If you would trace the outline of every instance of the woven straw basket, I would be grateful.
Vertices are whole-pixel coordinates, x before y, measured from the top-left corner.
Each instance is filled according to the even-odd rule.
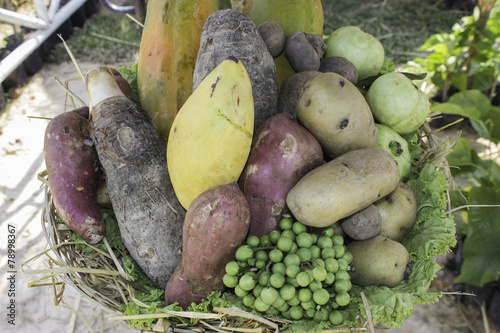
[[[72,240],[71,236],[72,232],[62,223],[58,223],[55,209],[50,191],[45,185],[45,204],[42,211],[41,218],[42,225],[49,248],[44,254],[49,257],[48,264],[54,273],[48,274],[53,278],[62,279],[64,283],[54,283],[54,288],[63,285],[69,285],[84,295],[86,299],[112,315],[109,319],[122,320],[127,319],[119,307],[134,300],[139,306],[147,306],[134,298],[134,294],[145,289],[128,280],[119,260],[112,251],[90,255],[77,250],[77,243]],[[284,321],[276,321],[260,317],[237,308],[214,308],[214,313],[202,313],[167,311],[158,315],[151,315],[153,320],[149,330],[159,332],[266,332],[278,332]],[[451,151],[452,145],[445,149],[434,140],[429,124],[425,123],[419,132],[424,139],[422,144],[424,149],[425,161],[432,160],[434,165],[440,165],[440,170],[451,180],[448,166],[446,162],[446,155]],[[359,316],[359,326],[342,329],[331,329],[324,332],[358,332],[365,331],[369,332],[373,330],[373,322]],[[194,325],[179,324],[174,320],[168,320],[173,317],[195,318]],[[365,309],[369,315],[369,308],[365,303]],[[245,317],[248,320],[237,320]],[[63,298],[61,290],[59,297]]]

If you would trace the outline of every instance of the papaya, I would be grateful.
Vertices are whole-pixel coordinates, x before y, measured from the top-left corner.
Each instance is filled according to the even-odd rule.
[[[147,112],[152,120],[153,125],[165,141],[167,140],[173,120],[180,109],[192,92],[192,76],[199,48],[202,29],[208,16],[217,11],[222,4],[221,0],[148,0],[138,59],[137,79],[139,103]]]
[[[285,34],[288,35],[296,31],[302,31],[309,34],[317,34],[323,37],[324,15],[321,0],[246,0],[242,12],[250,18],[257,26],[266,21],[274,21],[279,23],[282,27]],[[277,71],[279,86],[289,76],[295,73],[288,61],[284,52],[274,59]]]
[[[237,181],[242,173],[250,152],[254,129],[254,105],[251,81],[243,63],[235,57],[228,57],[204,78],[185,103],[174,120],[171,129],[167,149],[167,164],[174,191],[181,205],[187,210],[194,199],[205,191],[215,187]]]

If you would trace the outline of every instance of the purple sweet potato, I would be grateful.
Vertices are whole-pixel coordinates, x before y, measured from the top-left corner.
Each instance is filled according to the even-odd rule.
[[[281,113],[270,118],[260,126],[255,135],[255,139],[246,165],[240,178],[240,186],[249,204],[251,213],[251,221],[249,235],[261,236],[275,230],[286,209],[286,198],[289,191],[306,173],[323,163],[323,153],[318,141],[303,127],[294,121],[292,113]]]
[[[101,241],[105,233],[105,226],[103,218],[99,210],[97,199],[97,187],[99,182],[98,161],[97,153],[93,145],[88,129],[89,122],[88,118],[89,110],[86,106],[73,111],[60,114],[50,121],[45,131],[44,144],[45,159],[48,177],[48,182],[57,214],[68,227],[83,238],[88,243],[95,244]]]
[[[246,238],[250,222],[250,212],[247,201],[236,182],[232,182],[228,184],[218,186],[205,191],[194,199],[188,208],[183,226],[183,240],[182,259],[167,284],[165,291],[165,298],[167,305],[177,302],[185,310],[192,302],[197,303],[213,291],[224,291],[225,287],[222,280],[225,273],[225,267],[228,262],[235,259],[235,252]]]

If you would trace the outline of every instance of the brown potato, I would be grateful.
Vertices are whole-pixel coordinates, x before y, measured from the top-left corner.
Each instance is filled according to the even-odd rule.
[[[326,227],[361,210],[394,190],[399,181],[399,170],[392,155],[383,149],[373,147],[351,151],[307,173],[289,192],[287,196],[287,204],[290,211],[295,218],[308,226],[317,227]]]
[[[285,46],[286,36],[281,26],[278,22],[272,21],[267,21],[260,24],[257,28],[258,31],[265,43],[269,52],[273,58],[278,57],[283,51]]]
[[[349,81],[336,73],[322,73],[308,81],[301,94],[297,109],[298,121],[315,136],[323,147],[326,156],[332,159],[349,151],[369,147],[376,147],[378,143],[378,131],[371,111],[364,97],[356,87]]]
[[[399,181],[399,183],[395,190],[382,199],[378,200],[375,204],[381,216],[382,221],[380,235],[396,241],[401,241],[411,229],[415,223],[417,215],[417,203],[415,195],[405,183]]]
[[[370,239],[352,242],[347,245],[347,250],[353,254],[354,259],[351,264],[351,283],[361,286],[367,286],[371,285],[393,287],[399,284],[403,280],[409,259],[409,254],[406,248],[402,244],[382,236],[378,235]]]
[[[288,60],[290,64],[294,71],[299,72],[311,70],[318,70],[320,63],[320,58],[314,48],[309,42],[306,37],[306,34],[302,31],[297,31],[287,36],[285,44],[285,53]]]
[[[376,206],[372,204],[356,213],[340,221],[341,226],[343,231],[350,237],[355,240],[365,240],[373,237],[379,234],[382,226],[382,219],[378,210]]]
[[[331,56],[333,57],[328,57],[322,60],[320,64],[319,71],[324,73],[329,72],[333,72],[338,74],[345,78],[355,85],[357,84],[358,78],[358,74],[356,69],[354,65],[347,59],[343,57]]]
[[[287,112],[291,113],[296,121],[297,117],[297,106],[299,102],[300,96],[305,85],[309,80],[322,73],[318,71],[302,71],[304,72],[295,73],[288,77],[282,82],[278,98],[278,110],[280,113]]]
[[[320,59],[322,58],[326,49],[326,45],[323,41],[323,39],[321,35],[315,34],[307,34],[306,32],[306,38],[318,55]]]

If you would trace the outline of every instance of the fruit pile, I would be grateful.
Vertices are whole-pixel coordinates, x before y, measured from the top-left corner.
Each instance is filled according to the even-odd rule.
[[[355,27],[342,27],[323,39],[321,1],[304,1],[299,13],[295,1],[247,1],[243,12],[232,9],[219,9],[217,0],[200,9],[196,0],[181,6],[169,0],[149,0],[138,65],[129,74],[130,89],[138,92],[136,100],[126,96],[113,71],[105,67],[92,70],[85,76],[90,104],[81,117],[81,144],[73,148],[72,132],[62,137],[60,125],[47,132],[46,157],[50,187],[58,213],[72,231],[98,244],[105,232],[88,226],[83,204],[64,207],[57,198],[74,198],[79,190],[65,185],[78,183],[83,170],[100,165],[92,180],[106,188],[124,247],[148,279],[160,289],[162,301],[137,314],[152,314],[161,303],[173,310],[210,309],[217,306],[237,307],[258,315],[310,325],[318,328],[359,325],[359,315],[397,327],[411,315],[415,304],[436,301],[440,295],[427,290],[438,267],[431,258],[444,253],[454,244],[454,220],[446,214],[448,184],[440,166],[423,149],[430,150],[421,132],[429,113],[429,102],[412,81],[412,76],[384,66],[384,55],[379,40]],[[85,165],[71,168],[72,173],[54,173],[73,164],[61,162],[83,155],[82,147],[93,153]],[[278,11],[312,16],[292,23],[279,17]],[[93,186],[80,199],[98,208]],[[70,143],[63,157],[50,152],[63,153],[60,136]],[[199,41],[199,50],[193,47],[193,38]],[[284,3],[279,11],[268,8]]]

